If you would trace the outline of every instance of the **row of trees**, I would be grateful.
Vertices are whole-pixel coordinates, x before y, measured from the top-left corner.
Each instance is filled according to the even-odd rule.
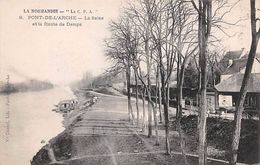
[[[181,101],[183,97],[182,92],[184,81],[184,76],[187,65],[192,61],[198,63],[199,81],[198,85],[199,105],[199,121],[198,125],[199,137],[199,145],[198,149],[199,157],[199,164],[203,165],[207,163],[206,127],[207,107],[206,89],[208,81],[208,72],[214,68],[216,58],[209,58],[211,54],[209,53],[214,44],[218,40],[215,36],[211,35],[212,27],[223,31],[223,26],[228,23],[222,20],[232,7],[227,8],[227,1],[223,0],[216,1],[208,0],[189,1],[177,0],[167,0],[163,1],[155,0],[139,0],[128,4],[118,21],[114,21],[110,23],[111,37],[106,40],[106,55],[114,64],[110,71],[124,71],[126,76],[128,101],[128,109],[129,119],[134,124],[141,124],[145,130],[145,95],[147,95],[148,104],[147,108],[148,116],[148,137],[152,137],[154,127],[156,138],[156,145],[159,145],[158,131],[157,127],[158,123],[156,106],[158,106],[159,112],[159,122],[164,121],[165,129],[165,137],[166,153],[171,154],[170,148],[169,131],[169,86],[175,75],[177,82],[177,106],[176,121],[180,139],[180,144],[186,165],[188,163],[186,157],[184,136],[181,128],[182,106]],[[132,109],[130,87],[135,81],[136,90],[135,94],[136,98],[136,118]],[[238,124],[234,132],[234,139],[240,136],[240,127],[239,123],[241,110],[238,110],[238,114],[236,118]],[[155,79],[156,89],[156,101],[152,100],[151,93],[151,81]],[[238,146],[238,140],[233,144],[231,164],[236,164],[236,152],[233,152]],[[138,99],[141,96],[143,104],[143,119],[140,123],[140,116]],[[249,53],[249,59],[253,58],[256,50]],[[254,8],[254,0],[251,0],[252,12]],[[255,50],[257,45],[255,42],[254,46]],[[250,70],[245,74],[249,75]],[[256,32],[251,35],[256,36]],[[244,94],[240,100],[244,99]],[[258,20],[254,17],[255,22]],[[256,27],[256,24],[251,25]],[[140,84],[142,88],[139,88]]]

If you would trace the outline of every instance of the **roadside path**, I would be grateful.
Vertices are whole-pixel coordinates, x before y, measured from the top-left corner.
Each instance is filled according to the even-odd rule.
[[[127,99],[124,97],[106,95],[94,93],[100,97],[96,103],[85,113],[81,116],[81,120],[74,124],[71,130],[71,133],[73,137],[73,145],[71,159],[68,160],[55,162],[55,164],[82,165],[88,164],[98,165],[96,164],[113,165],[124,164],[128,165],[135,164],[161,164],[159,160],[154,161],[157,154],[162,154],[164,151],[158,151],[154,152],[148,149],[147,148],[141,138],[135,133],[141,130],[130,124],[127,114]]]
[[[154,146],[145,140],[144,136],[139,135],[140,128],[137,128],[129,123],[127,113],[127,100],[125,97],[104,95],[92,92],[94,94],[100,97],[96,103],[85,113],[80,116],[81,120],[76,122],[71,129],[70,133],[72,134],[72,147],[71,158],[68,160],[58,161],[52,164],[75,165],[97,165],[101,164],[108,165],[134,165],[138,164],[151,165],[159,165],[164,164],[179,165],[183,164],[181,155],[177,154],[172,157],[164,155],[164,151],[158,147]],[[191,164],[194,164],[194,158],[190,158]],[[219,163],[213,163],[218,165]]]

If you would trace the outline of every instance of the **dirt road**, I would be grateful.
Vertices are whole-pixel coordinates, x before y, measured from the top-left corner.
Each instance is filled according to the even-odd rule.
[[[58,140],[60,144],[60,146],[58,150],[63,156],[58,156],[58,154],[54,154],[57,161],[52,161],[47,164],[59,165],[57,164],[68,165],[120,165],[118,164],[129,165],[143,164],[152,165],[159,165],[164,164],[179,165],[183,164],[182,156],[177,154],[172,156],[164,155],[164,146],[153,146],[153,139],[149,139],[139,131],[142,130],[130,124],[127,114],[127,101],[126,97],[119,97],[94,93],[100,97],[96,103],[90,108],[86,109],[84,113],[81,112],[80,118],[71,126],[69,130],[70,138],[65,143]],[[190,164],[197,164],[197,158],[189,157]],[[68,151],[67,155],[69,155],[66,159],[61,150]],[[57,149],[54,149],[54,153],[57,153]],[[211,163],[215,165],[223,163]],[[163,141],[163,137],[161,137],[161,141]],[[68,143],[70,143],[68,148]]]
[[[52,164],[69,164],[74,165],[81,164],[91,164],[95,165],[100,164],[110,165],[127,164],[160,164],[159,160],[155,160],[154,156],[150,155],[156,155],[163,152],[155,151],[150,151],[145,145],[142,139],[137,134],[141,129],[133,126],[129,123],[127,115],[127,101],[125,98],[113,96],[100,95],[98,101],[91,107],[89,111],[85,113],[81,116],[81,120],[76,123],[71,130],[72,138],[72,147],[71,158],[68,160],[59,161]]]

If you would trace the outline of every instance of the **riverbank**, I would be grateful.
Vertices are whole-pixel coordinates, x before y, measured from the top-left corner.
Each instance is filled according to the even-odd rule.
[[[32,165],[43,165],[58,161],[60,160],[69,159],[71,154],[70,155],[72,145],[72,141],[71,132],[72,129],[75,124],[76,123],[81,120],[81,116],[94,104],[93,99],[94,95],[90,93],[81,91],[74,91],[74,93],[78,101],[78,104],[74,111],[70,113],[64,113],[63,115],[63,119],[62,123],[65,128],[65,130],[50,140],[49,139],[49,143],[42,147],[33,158],[31,162]]]
[[[95,165],[98,164],[124,164],[128,165],[137,164],[163,164],[180,165],[184,164],[181,153],[179,151],[179,145],[176,143],[171,143],[171,147],[174,148],[171,156],[165,155],[164,136],[163,130],[159,132],[160,138],[160,146],[154,146],[154,137],[150,138],[146,136],[146,132],[141,132],[140,127],[134,126],[128,121],[127,110],[127,100],[125,96],[114,96],[103,94],[99,94],[92,91],[80,91],[76,94],[79,100],[79,107],[73,112],[65,118],[64,123],[66,128],[64,132],[54,138],[34,156],[31,165],[55,164],[74,165],[91,164]],[[89,98],[93,97],[94,94],[99,97],[98,101],[91,107],[85,107],[84,102],[86,103]],[[188,157],[189,164],[198,164],[196,155],[189,154]],[[224,161],[213,159],[209,159],[209,165],[215,165],[226,164],[226,162]],[[171,138],[176,139],[178,138],[176,131],[171,131]]]

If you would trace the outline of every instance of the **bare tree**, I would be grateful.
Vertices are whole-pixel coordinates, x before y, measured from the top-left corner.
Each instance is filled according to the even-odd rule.
[[[156,55],[155,59],[158,61],[158,65],[160,73],[161,94],[163,107],[164,111],[165,131],[165,136],[166,154],[171,154],[170,148],[169,131],[169,114],[168,116],[169,110],[169,85],[170,79],[172,72],[176,55],[172,42],[173,43],[176,37],[173,32],[177,29],[175,25],[176,21],[173,19],[174,13],[171,7],[171,3],[165,2],[166,3],[157,2],[156,7],[152,13],[151,12],[149,16],[152,21],[151,32],[152,39],[155,46],[156,51]]]
[[[199,54],[200,76],[200,100],[199,122],[198,124],[199,134],[199,165],[203,165],[207,164],[207,155],[206,134],[206,129],[207,109],[206,87],[207,85],[207,51],[208,41],[210,34],[211,30],[212,12],[212,0],[205,1],[203,0],[198,0],[198,4],[197,6],[193,0],[191,1],[198,14],[198,34]]]
[[[225,21],[224,17],[229,14],[232,9],[238,4],[239,0],[230,6],[227,0],[211,1],[213,0],[197,0],[197,4],[194,0],[190,0],[198,16],[198,34],[199,56],[199,66],[198,71],[200,72],[199,91],[199,107],[200,107],[198,124],[199,136],[199,165],[203,165],[207,163],[207,153],[206,136],[207,102],[206,96],[207,78],[208,78],[207,74],[208,70],[207,68],[209,60],[208,61],[209,55],[209,44],[214,45],[213,42],[221,42],[216,36],[211,35],[211,29],[214,28],[220,31],[224,34],[230,37],[232,36],[225,32],[227,26],[235,26],[244,19],[240,19],[237,21],[232,23]]]
[[[182,100],[183,96],[182,92],[184,80],[184,75],[186,67],[190,60],[190,57],[195,54],[195,52],[197,49],[197,45],[196,40],[197,42],[197,37],[195,31],[194,24],[195,24],[192,12],[193,12],[189,5],[188,5],[182,1],[177,1],[177,11],[175,15],[178,21],[178,35],[176,44],[175,48],[177,51],[177,102],[177,106],[176,119],[177,129],[179,133],[180,144],[185,163],[185,164],[189,164],[188,163],[186,156],[185,147],[185,139],[183,131],[181,127],[182,107]]]
[[[127,90],[128,106],[128,110],[129,120],[131,119],[132,123],[134,124],[135,119],[132,107],[131,100],[131,93],[130,89],[131,81],[131,68],[133,65],[132,61],[134,54],[135,56],[135,51],[137,42],[135,40],[132,35],[130,22],[128,17],[124,18],[121,18],[117,24],[117,22],[113,22],[110,24],[110,28],[112,33],[112,37],[106,42],[106,46],[108,47],[107,53],[106,53],[109,58],[114,60],[115,62],[115,67],[117,67],[117,69],[120,65],[124,70],[126,74]]]
[[[232,143],[229,164],[234,165],[237,163],[237,153],[239,144],[241,128],[241,123],[242,115],[244,108],[244,103],[246,96],[248,88],[249,81],[256,52],[258,45],[260,34],[260,28],[259,26],[257,31],[256,22],[259,21],[259,18],[256,18],[256,9],[255,0],[250,0],[251,16],[251,38],[252,36],[250,51],[249,53],[243,80],[241,85],[239,98],[236,104],[235,121],[234,125]]]
[[[139,76],[138,76],[140,81],[143,83],[143,87],[147,88],[146,89],[147,96],[148,102],[148,137],[152,137],[152,113],[153,111],[154,120],[154,124],[156,136],[156,144],[159,144],[158,136],[157,123],[156,110],[153,102],[151,96],[151,74],[153,61],[152,54],[152,47],[150,39],[151,33],[150,35],[151,24],[151,20],[149,16],[152,11],[153,11],[154,3],[156,1],[140,0],[138,4],[139,9],[134,5],[130,5],[128,9],[127,10],[129,15],[133,16],[135,20],[133,21],[139,29],[139,33],[142,39],[143,43],[143,52],[142,56],[145,63],[146,69],[146,81],[145,83],[142,79],[143,76]],[[141,74],[141,67],[139,67],[139,75]]]

